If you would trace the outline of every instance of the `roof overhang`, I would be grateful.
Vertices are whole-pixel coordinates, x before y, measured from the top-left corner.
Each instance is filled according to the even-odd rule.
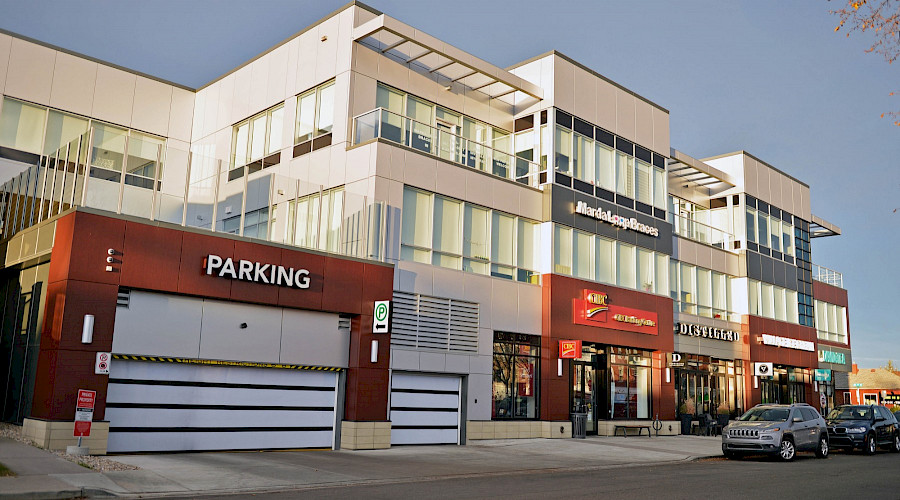
[[[543,99],[543,89],[503,69],[486,62],[399,21],[383,14],[353,29],[353,39],[357,42],[407,65],[414,70],[430,75],[449,88],[452,84],[460,84],[483,93],[492,99],[500,98],[509,103],[513,103],[515,96],[518,92],[539,100]]]
[[[706,188],[711,196],[735,187],[737,183],[730,175],[675,149],[670,149],[670,158],[667,169],[670,180],[685,184],[685,187]]]
[[[841,231],[839,227],[813,214],[812,214],[809,226],[809,235],[811,238],[832,236],[840,235]]]

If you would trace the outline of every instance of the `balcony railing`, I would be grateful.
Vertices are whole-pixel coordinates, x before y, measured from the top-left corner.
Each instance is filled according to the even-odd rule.
[[[813,279],[836,287],[843,288],[842,279],[842,273],[829,269],[812,263],[812,275]]]
[[[506,179],[537,188],[546,181],[546,170],[541,168],[539,164],[492,147],[392,112],[383,108],[378,108],[354,118],[353,129],[354,133],[353,140],[354,145],[380,138],[439,157],[450,162],[469,167]]]
[[[673,225],[673,233],[682,237],[729,251],[734,251],[734,236],[727,232],[691,219],[669,212]]]

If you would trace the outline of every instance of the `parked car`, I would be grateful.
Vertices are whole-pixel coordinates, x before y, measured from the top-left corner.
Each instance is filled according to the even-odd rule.
[[[722,449],[726,458],[735,458],[743,454],[772,454],[785,461],[792,461],[798,451],[812,451],[820,458],[827,458],[829,451],[829,437],[825,421],[815,408],[804,403],[790,405],[774,404],[762,404],[754,406],[736,420],[731,421],[722,433]]]
[[[886,407],[878,405],[843,405],[834,408],[828,415],[827,420],[829,437],[832,446],[850,449],[861,449],[867,454],[874,454],[878,447],[888,447],[895,452],[900,452],[900,426],[896,417]]]

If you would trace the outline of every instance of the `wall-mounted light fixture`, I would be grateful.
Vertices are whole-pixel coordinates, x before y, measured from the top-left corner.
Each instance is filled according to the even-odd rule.
[[[94,324],[94,316],[87,313],[84,317],[82,336],[82,340],[81,340],[83,344],[88,344],[92,343],[92,339]]]
[[[378,345],[379,341],[377,340],[372,340],[371,343],[371,350],[370,361],[373,363],[377,363],[378,359]]]
[[[562,377],[563,373],[563,361],[560,357],[560,359],[558,359],[558,377]]]
[[[670,368],[667,367],[665,370],[665,375],[666,383],[671,383],[671,375]]]

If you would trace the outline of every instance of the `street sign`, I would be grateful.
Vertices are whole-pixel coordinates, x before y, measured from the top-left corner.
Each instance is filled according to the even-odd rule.
[[[820,407],[824,409],[826,407],[827,401],[826,395],[824,393],[820,393]]]
[[[754,364],[754,376],[771,376],[773,371],[773,362],[758,362]]]
[[[96,391],[78,389],[75,415],[74,436],[79,437],[86,436],[90,436],[91,425],[96,396]]]
[[[858,388],[862,387],[862,383],[855,383],[854,382],[853,387]]]
[[[374,308],[373,333],[386,333],[389,331],[390,313],[390,301],[375,301]]]
[[[820,382],[827,382],[831,381],[831,370],[823,369],[814,369],[814,380]]]
[[[582,340],[559,340],[559,359],[577,359],[581,357],[582,353]]]
[[[101,374],[109,375],[110,357],[110,353],[104,352],[97,352],[95,362],[95,374]]]

